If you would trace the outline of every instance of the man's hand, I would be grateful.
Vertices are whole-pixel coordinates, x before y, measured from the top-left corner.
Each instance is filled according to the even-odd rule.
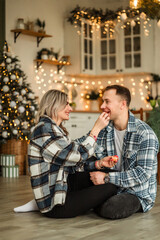
[[[104,181],[105,173],[103,172],[97,171],[95,172],[90,172],[90,178],[94,185],[98,185],[106,183]]]

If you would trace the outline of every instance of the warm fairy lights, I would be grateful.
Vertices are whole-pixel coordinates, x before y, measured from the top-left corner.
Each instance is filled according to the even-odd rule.
[[[71,24],[73,24],[77,31],[78,35],[81,35],[81,30],[77,27],[79,27],[83,26],[86,21],[90,24],[91,28],[91,32],[100,30],[101,26],[104,26],[104,33],[109,32],[110,33],[110,37],[112,37],[114,33],[118,28],[121,29],[125,29],[127,25],[131,25],[133,28],[136,24],[136,22],[143,25],[144,32],[145,36],[149,36],[149,30],[151,26],[151,20],[153,19],[157,20],[157,24],[159,28],[160,26],[160,14],[159,16],[160,8],[160,1],[156,0],[155,1],[151,0],[130,0],[130,7],[129,7],[125,9],[119,9],[115,11],[109,9],[103,10],[102,9],[88,8],[85,9],[78,6],[73,10],[72,9],[71,14],[68,20]]]
[[[149,95],[152,89],[152,84],[150,75],[144,76],[143,78],[138,76],[134,77],[123,77],[115,78],[113,77],[108,79],[101,77],[101,80],[94,79],[90,79],[75,77],[66,76],[64,71],[60,70],[59,73],[53,69],[48,70],[44,68],[39,68],[39,71],[35,70],[35,79],[38,87],[37,88],[38,92],[37,95],[42,96],[47,90],[55,88],[63,91],[67,93],[69,97],[69,101],[78,103],[77,109],[85,110],[89,110],[90,101],[88,96],[85,98],[86,94],[90,92],[91,90],[95,90],[99,92],[99,96],[102,97],[104,88],[108,85],[117,84],[128,87],[131,92],[133,102],[139,100],[139,106],[143,106],[143,108],[149,108],[150,106],[146,100],[147,95]],[[136,104],[131,107],[136,108]],[[44,75],[45,72],[45,77]]]

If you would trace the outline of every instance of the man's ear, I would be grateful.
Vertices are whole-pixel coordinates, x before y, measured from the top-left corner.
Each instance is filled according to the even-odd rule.
[[[125,107],[126,109],[127,103],[125,99],[122,99],[121,104],[120,110],[121,109],[122,111]]]

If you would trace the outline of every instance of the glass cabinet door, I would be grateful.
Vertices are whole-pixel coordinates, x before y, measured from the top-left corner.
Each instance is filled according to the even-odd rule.
[[[109,74],[113,74],[119,72],[119,73],[124,72],[132,72],[133,70],[138,72],[142,70],[142,46],[141,25],[135,20],[135,26],[131,26],[131,24],[127,24],[125,28],[114,32],[112,32],[110,28],[105,26],[101,26],[97,32],[88,22],[82,23],[81,42],[81,72],[88,74],[103,74],[101,75]]]
[[[88,23],[84,23],[82,24],[81,41],[81,47],[82,57],[81,66],[82,72],[86,73],[90,73],[94,72],[94,48],[93,43],[94,45],[93,39],[93,35],[92,26]]]
[[[113,34],[112,36],[110,32],[109,33],[109,28],[107,32],[105,30],[105,26],[101,26],[100,33],[100,54],[99,52],[100,60],[100,71],[116,70],[116,40]]]
[[[139,25],[137,21],[136,24],[133,28],[131,25],[127,25],[125,29],[124,30],[124,68],[127,69],[133,69],[140,68],[141,66],[141,38],[140,33],[141,35],[140,28],[140,23]]]

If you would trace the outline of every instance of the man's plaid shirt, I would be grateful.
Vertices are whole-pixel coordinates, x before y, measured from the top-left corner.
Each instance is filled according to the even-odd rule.
[[[121,172],[109,172],[110,182],[120,187],[119,189],[119,193],[126,192],[136,195],[139,199],[142,205],[143,211],[145,212],[152,208],[154,204],[156,196],[157,188],[157,154],[159,147],[158,139],[152,129],[144,122],[140,120],[135,118],[133,114],[129,111],[129,119],[126,131],[124,138],[122,153]],[[104,147],[103,151],[96,153],[97,158],[100,159],[106,156],[111,156],[116,154],[115,146],[114,141],[114,128],[112,120],[107,127],[102,130],[98,136],[97,143]]]
[[[94,139],[92,137],[88,136],[81,144],[76,142],[71,142],[61,128],[57,126],[53,120],[46,116],[43,116],[40,121],[36,126],[31,136],[28,151],[28,158],[29,166],[31,177],[31,183],[34,194],[37,204],[39,208],[42,213],[50,211],[55,205],[60,204],[64,204],[66,196],[67,188],[67,178],[68,174],[77,163],[80,164],[86,160],[94,154],[96,144]]]

